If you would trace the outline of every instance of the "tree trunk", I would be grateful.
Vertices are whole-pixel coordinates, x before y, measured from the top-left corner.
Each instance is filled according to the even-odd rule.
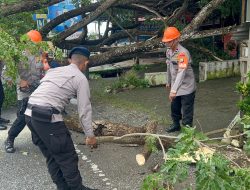
[[[46,7],[50,6],[57,3],[64,1],[62,0],[41,0],[37,1],[31,0],[23,0],[23,1],[16,3],[11,4],[3,5],[0,6],[0,18],[19,13],[28,11],[32,11]]]
[[[182,31],[182,38],[185,39],[189,38],[190,34],[192,35],[193,34],[197,31],[196,30],[210,14],[220,5],[224,2],[226,1],[224,0],[212,0],[205,6],[202,9],[195,17],[189,25],[185,27]]]
[[[142,127],[134,127],[124,124],[113,123],[108,121],[100,120],[98,121],[93,121],[93,125],[94,131],[95,136],[122,136],[126,134],[137,133],[144,133],[148,131],[155,131],[156,123],[149,123],[146,125]],[[73,114],[75,115],[65,116],[64,121],[67,127],[71,130],[83,133],[83,129],[79,124],[78,116],[77,114]]]
[[[104,53],[92,56],[90,57],[91,62],[90,67],[98,66],[106,64],[116,63],[117,62],[126,60],[135,57],[136,54],[148,52],[154,50],[158,48],[165,48],[165,45],[161,43],[161,39],[157,37],[157,39],[150,40],[145,42],[140,42],[140,43],[113,49]],[[202,31],[195,33],[190,32],[189,34],[186,34],[180,38],[181,41],[188,39],[188,38],[193,39],[211,36],[216,35],[220,35],[224,33],[228,33],[229,32],[235,28],[234,26],[229,26],[231,27],[227,27],[218,29],[208,30]]]

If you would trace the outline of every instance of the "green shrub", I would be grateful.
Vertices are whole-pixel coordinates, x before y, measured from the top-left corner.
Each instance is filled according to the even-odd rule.
[[[5,97],[3,105],[4,108],[9,108],[11,106],[15,105],[17,101],[16,85],[9,86],[6,84],[2,85],[4,86],[4,91]]]
[[[116,81],[110,86],[106,87],[106,91],[109,92],[114,92],[121,91],[125,89],[143,88],[149,87],[149,84],[147,80],[141,79],[136,71],[132,69],[124,74]]]
[[[195,180],[195,189],[200,190],[237,190],[235,189],[245,190],[250,189],[250,173],[248,168],[238,168],[234,167],[232,163],[223,155],[216,152],[211,156],[207,156],[205,159],[203,154],[199,155],[201,159],[197,159],[195,152],[198,150],[201,145],[202,141],[206,141],[208,138],[201,133],[197,132],[194,128],[183,128],[182,133],[178,137],[177,142],[174,148],[170,148],[166,153],[167,159],[162,166],[160,172],[147,176],[144,181],[141,188],[143,190],[154,190],[174,189],[175,185],[185,181],[189,175],[189,167],[190,161],[179,161],[182,155],[186,154],[196,161]],[[192,189],[192,188],[187,185],[186,189]],[[250,116],[248,119],[250,120]]]

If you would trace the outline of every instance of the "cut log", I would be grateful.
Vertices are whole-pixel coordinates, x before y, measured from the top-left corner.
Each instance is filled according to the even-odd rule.
[[[95,136],[122,136],[126,134],[137,133],[145,133],[147,129],[147,127],[154,127],[146,124],[146,125],[142,127],[134,127],[124,124],[113,123],[108,121],[100,120],[96,121],[94,121],[92,125],[93,125],[94,131]],[[66,116],[64,117],[64,121],[66,125],[68,128],[69,129],[74,131],[83,133],[83,129],[82,128],[79,124],[78,115],[74,114],[75,115]]]
[[[153,151],[147,150],[146,151],[140,154],[137,154],[136,157],[137,164],[140,166],[143,166],[146,162],[150,156],[152,152]]]
[[[139,165],[141,166],[145,164],[149,158],[152,152],[152,150],[148,148],[148,146],[146,143],[144,146],[144,149],[142,153],[136,155],[136,160],[138,164]],[[167,139],[161,139],[163,145],[165,150],[167,150],[174,145],[174,139],[170,139],[166,140]],[[158,140],[156,144],[157,149],[162,150],[162,148]]]
[[[140,166],[144,165],[150,156],[152,152],[152,149],[149,148],[147,143],[145,143],[143,152],[139,154],[136,155],[136,160],[139,166],[140,164]],[[146,132],[148,133],[155,134],[157,131],[157,123],[155,122],[151,122],[146,125]],[[145,142],[146,140],[147,136],[146,138],[145,136]]]
[[[154,121],[148,122],[145,126],[141,127],[134,127],[124,124],[113,123],[108,121],[101,120],[99,121],[94,121],[93,123],[94,133],[96,137],[97,141],[97,144],[106,143],[108,142],[122,144],[133,144],[144,145],[144,148],[142,153],[136,155],[136,160],[139,166],[144,165],[150,156],[152,152],[151,148],[145,143],[147,137],[143,136],[134,136],[119,138],[117,138],[128,134],[139,133],[157,134],[157,123]],[[78,118],[77,114],[71,114],[71,115],[64,118],[65,123],[68,128],[75,131],[79,132],[83,132],[83,128],[79,125]],[[172,146],[174,142],[174,139],[165,139],[167,138],[161,139],[161,140],[165,150]],[[159,142],[157,142],[156,146],[158,147],[157,148],[161,150],[162,148]],[[83,143],[78,143],[81,144],[85,144]]]
[[[122,136],[126,134],[137,133],[139,132],[144,133],[146,132],[146,129],[147,125],[142,127],[134,127],[124,124],[112,123],[112,122],[100,120],[101,121],[95,121],[94,124],[95,135],[98,136]]]
[[[68,116],[64,117],[65,126],[66,125],[68,129],[78,132],[83,133],[83,128],[79,125],[79,121],[78,117],[73,117]]]

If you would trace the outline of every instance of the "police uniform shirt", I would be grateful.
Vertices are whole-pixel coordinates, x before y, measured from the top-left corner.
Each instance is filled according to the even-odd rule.
[[[56,108],[60,112],[64,109],[65,105],[69,103],[71,98],[77,96],[78,113],[79,115],[80,123],[82,126],[87,137],[88,136],[93,136],[92,119],[92,109],[90,99],[90,94],[89,85],[87,80],[85,76],[74,63],[67,66],[50,69],[42,80],[39,86],[31,95],[29,100],[29,104],[36,105],[44,106],[48,106]],[[52,114],[52,122],[64,121],[61,114]],[[26,115],[31,116],[31,110],[27,109],[25,113]]]
[[[167,84],[172,86],[171,87],[171,92],[176,93],[176,96],[180,96],[190,94],[196,90],[195,78],[194,75],[193,70],[191,66],[192,60],[189,51],[179,44],[174,52],[170,49],[169,48],[166,52],[167,76]]]
[[[18,66],[18,70],[19,76],[17,80],[17,99],[20,100],[25,99],[23,98],[29,97],[31,93],[29,92],[24,92],[20,91],[20,80],[27,80],[30,85],[34,83],[39,84],[40,82],[41,77],[43,68],[43,66],[40,60],[39,61],[39,57],[36,57],[33,55],[28,54],[30,53],[24,52],[24,56],[25,54],[28,60],[26,61],[28,62],[24,61],[19,63]]]

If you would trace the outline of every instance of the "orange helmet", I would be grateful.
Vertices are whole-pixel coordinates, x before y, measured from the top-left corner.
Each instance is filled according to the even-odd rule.
[[[162,39],[162,42],[168,42],[178,38],[181,35],[179,31],[176,27],[167,27],[164,31],[164,35]]]
[[[40,34],[41,33],[35,30],[30,30],[27,34],[29,38],[32,42],[37,43],[42,41],[42,35]]]

